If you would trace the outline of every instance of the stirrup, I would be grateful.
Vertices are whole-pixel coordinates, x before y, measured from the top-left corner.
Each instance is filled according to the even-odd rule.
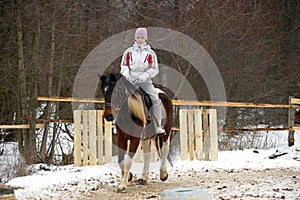
[[[166,134],[166,133],[165,129],[161,126],[159,127],[157,127],[156,131],[156,135],[159,137],[167,135]]]

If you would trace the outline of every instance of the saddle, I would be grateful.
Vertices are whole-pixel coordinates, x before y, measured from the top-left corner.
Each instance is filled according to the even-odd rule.
[[[153,104],[149,94],[140,87],[139,90],[140,88],[140,94],[142,95],[143,99],[145,105],[148,110],[152,107]]]
[[[139,88],[139,92],[141,95],[145,106],[145,110],[146,108],[148,112],[147,113],[147,124],[148,126],[151,122],[151,120],[153,116],[152,112],[149,112],[151,107],[152,107],[153,103],[151,99],[149,94],[144,90],[140,87]]]

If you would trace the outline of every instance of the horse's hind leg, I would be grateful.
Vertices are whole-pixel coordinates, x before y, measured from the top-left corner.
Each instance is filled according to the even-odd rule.
[[[129,152],[127,153],[130,155],[125,157],[125,151],[122,151],[123,150],[119,149],[119,164],[122,171],[122,179],[117,191],[118,192],[125,192],[126,187],[128,183],[128,181],[130,177],[130,171],[132,164],[132,159],[134,156],[139,144],[139,140],[138,139],[136,140],[131,140],[129,148]],[[126,143],[126,149],[127,147],[127,141]],[[120,144],[120,145],[124,145],[125,144]],[[119,145],[117,146],[120,147]],[[118,143],[119,144],[119,140]],[[123,154],[121,153],[123,152]]]
[[[167,180],[168,176],[167,167],[166,165],[167,161],[167,157],[169,153],[169,137],[164,143],[163,141],[162,154],[162,159],[160,171],[160,177],[161,181],[163,181]]]
[[[143,172],[141,176],[138,181],[139,184],[143,185],[147,184],[149,173],[149,167],[150,155],[151,157],[150,152],[150,140],[146,139],[147,140],[141,140],[141,144],[143,149],[144,165]]]

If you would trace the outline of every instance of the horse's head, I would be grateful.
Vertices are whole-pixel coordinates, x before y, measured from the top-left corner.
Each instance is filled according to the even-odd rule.
[[[114,109],[116,105],[113,105],[112,100],[113,93],[118,79],[116,75],[111,73],[111,74],[101,76],[100,78],[101,82],[101,90],[105,100],[105,105],[104,118],[108,121],[113,121],[114,119]]]
[[[135,91],[139,88],[136,85],[129,81],[124,77],[120,77],[117,75],[110,73],[111,74],[101,76],[100,78],[101,82],[101,90],[105,100],[105,107],[104,116],[107,121],[111,121],[114,120],[114,116],[115,110],[121,110],[121,108],[126,99]]]

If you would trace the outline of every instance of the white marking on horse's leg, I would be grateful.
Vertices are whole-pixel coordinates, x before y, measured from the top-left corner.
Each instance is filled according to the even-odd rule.
[[[169,139],[165,142],[163,142],[162,153],[162,158],[160,172],[160,178],[163,182],[164,181],[168,178],[167,165],[166,167],[167,158],[169,151]]]
[[[132,160],[129,156],[125,156],[124,160],[120,163],[120,167],[122,171],[123,176],[120,184],[118,187],[118,191],[122,191],[125,190],[126,186],[127,186],[130,173],[131,172],[129,172],[132,165]]]
[[[141,179],[146,182],[148,181],[149,171],[149,162],[151,154],[150,151],[150,144],[150,140],[146,139],[147,140],[141,140],[141,144],[143,149],[144,165],[143,172],[140,178]],[[151,141],[152,142],[154,142],[154,140]]]

